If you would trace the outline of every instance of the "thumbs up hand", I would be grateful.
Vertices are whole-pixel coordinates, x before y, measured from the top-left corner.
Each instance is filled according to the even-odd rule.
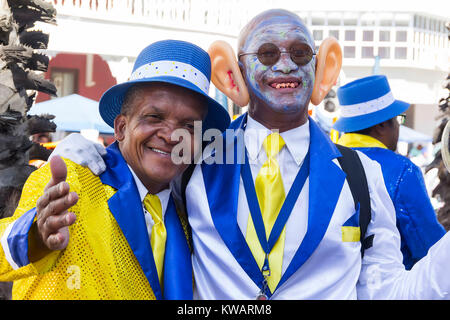
[[[41,247],[45,247],[51,250],[61,250],[67,247],[69,240],[69,231],[68,227],[74,223],[76,219],[75,214],[67,210],[78,202],[78,195],[74,192],[69,192],[70,188],[66,181],[67,175],[67,167],[61,157],[57,156],[51,158],[50,163],[52,178],[46,186],[43,194],[38,200],[36,205],[37,213],[37,221],[36,221],[38,240],[40,242]]]

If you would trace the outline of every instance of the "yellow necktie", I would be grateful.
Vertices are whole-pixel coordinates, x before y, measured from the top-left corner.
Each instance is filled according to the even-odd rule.
[[[151,235],[151,245],[160,284],[162,289],[163,285],[162,281],[163,273],[164,259],[165,247],[167,235],[166,231],[162,217],[162,208],[160,200],[156,195],[147,194],[144,199],[143,203],[146,210],[151,214],[154,224],[152,228]]]
[[[285,144],[283,138],[277,133],[272,133],[264,140],[263,145],[268,158],[260,170],[255,180],[255,188],[265,228],[266,236],[268,238],[285,199],[285,193],[280,170],[276,157]],[[281,278],[281,274],[285,237],[285,227],[269,255],[269,263],[271,274],[267,279],[268,285],[272,294]],[[251,216],[250,214],[247,227],[246,240],[259,267],[262,268],[265,258],[265,254],[258,239]]]

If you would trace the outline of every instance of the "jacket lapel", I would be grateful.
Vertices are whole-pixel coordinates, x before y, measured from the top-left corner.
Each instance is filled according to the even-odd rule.
[[[190,251],[184,231],[177,213],[175,204],[172,195],[169,200],[168,206],[164,217],[167,234],[164,262],[164,299],[169,300],[191,300],[193,297],[193,281],[192,274],[193,274]]]
[[[121,229],[141,267],[157,299],[163,298],[159,282],[145,222],[142,205],[140,199],[138,190],[131,173],[119,150],[117,142],[107,148],[107,154],[105,158],[106,166],[106,171],[99,176],[103,184],[109,185],[118,190],[108,201],[109,208]]]
[[[307,231],[304,238],[292,260],[282,277],[277,288],[281,286],[292,274],[296,272],[311,255],[317,247],[324,236],[332,216],[343,186],[346,174],[331,160],[341,155],[338,150],[331,141],[312,119],[309,119],[310,127],[310,164],[308,224]]]
[[[223,164],[218,163],[210,164],[202,163],[201,167],[211,215],[214,224],[217,231],[228,248],[236,260],[247,274],[255,283],[259,287],[263,281],[263,277],[255,260],[237,223],[237,214],[240,179],[240,175],[242,159],[237,161],[242,154],[239,150],[238,145],[240,140],[243,144],[242,130],[238,130],[232,141],[226,141],[225,135],[222,135],[224,142],[224,158]],[[246,124],[246,116],[241,116],[232,123],[230,128],[235,130]],[[230,164],[226,163],[226,152],[234,152],[234,162]]]
[[[282,276],[277,288],[281,286],[291,275],[297,271],[312,254],[319,244],[325,234],[341,192],[342,187],[345,180],[345,174],[332,160],[342,155],[331,141],[312,119],[309,119],[310,127],[310,160],[309,193],[308,227],[304,238],[286,271]],[[208,165],[204,163],[201,166],[211,214],[215,226],[222,239],[239,264],[259,288],[263,278],[261,272],[253,256],[237,223],[237,213],[241,164],[235,162],[234,164],[214,164]],[[246,113],[232,123],[230,129],[244,128],[246,121]],[[234,136],[234,143],[224,141],[224,158],[227,150],[233,145],[235,155],[237,154],[238,136]],[[229,181],[225,185],[223,181]]]

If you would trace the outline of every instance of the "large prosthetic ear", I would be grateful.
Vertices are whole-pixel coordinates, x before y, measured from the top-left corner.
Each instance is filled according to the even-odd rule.
[[[342,51],[336,39],[332,37],[329,37],[324,40],[320,46],[316,59],[316,64],[315,83],[311,98],[311,102],[315,105],[318,105],[336,83],[342,66]]]
[[[208,51],[210,56],[212,65],[211,64],[212,72],[211,79],[213,83],[217,88],[231,99],[236,105],[243,107],[247,105],[249,101],[249,94],[237,62],[236,56],[233,49],[227,42],[218,40],[214,42],[210,47]]]

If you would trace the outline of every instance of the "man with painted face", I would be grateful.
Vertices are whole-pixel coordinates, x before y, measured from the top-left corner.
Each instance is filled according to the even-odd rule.
[[[239,106],[249,105],[249,111],[233,122],[221,139],[216,138],[209,151],[203,154],[202,162],[196,165],[186,188],[186,207],[191,228],[194,251],[192,260],[196,286],[194,296],[200,299],[292,299],[447,298],[450,291],[450,280],[444,268],[450,259],[450,241],[446,235],[430,249],[430,254],[417,263],[411,271],[406,271],[402,263],[399,234],[396,228],[394,208],[385,187],[379,164],[358,152],[367,177],[372,217],[366,233],[373,238],[373,244],[362,257],[359,224],[359,207],[355,205],[345,174],[338,162],[340,151],[308,116],[308,102],[319,103],[335,83],[339,73],[342,55],[336,40],[325,40],[316,54],[311,34],[297,15],[283,10],[269,10],[253,18],[240,33],[237,60],[230,46],[223,42],[214,43],[209,50],[212,64],[212,82]]]
[[[411,271],[406,271],[402,263],[399,235],[395,225],[395,211],[384,184],[380,166],[362,153],[358,153],[367,177],[372,215],[366,234],[373,239],[372,246],[366,249],[362,258],[359,223],[359,206],[356,207],[345,174],[339,166],[340,151],[308,116],[308,102],[319,103],[335,83],[340,70],[341,52],[336,42],[331,40],[324,41],[316,54],[312,36],[300,18],[294,14],[283,10],[269,10],[255,17],[241,31],[238,42],[238,60],[234,57],[230,48],[219,42],[210,48],[213,72],[212,80],[218,88],[240,105],[248,103],[249,111],[231,124],[231,128],[236,130],[234,136],[224,136],[224,158],[210,164],[210,157],[217,157],[217,152],[204,156],[204,162],[196,167],[186,190],[187,208],[194,246],[193,265],[196,282],[196,297],[204,299],[253,299],[257,298],[288,299],[448,298],[450,282],[442,267],[450,260],[450,239],[445,235]],[[229,161],[229,153],[235,156],[233,165]]]

